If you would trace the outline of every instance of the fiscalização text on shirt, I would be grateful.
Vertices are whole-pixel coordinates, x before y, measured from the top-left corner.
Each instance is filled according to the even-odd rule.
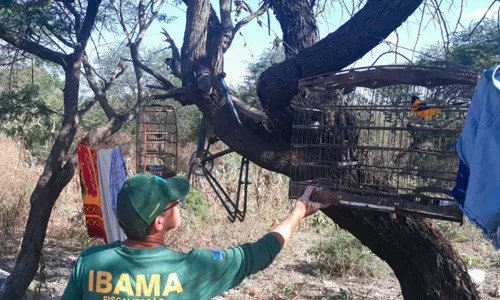
[[[160,274],[152,274],[148,277],[143,274],[137,274],[132,277],[126,273],[120,274],[118,280],[114,280],[113,276],[110,272],[90,270],[88,276],[88,291],[103,294],[103,300],[161,300],[173,293],[183,293],[183,288],[178,277],[177,273],[169,273],[165,282]]]

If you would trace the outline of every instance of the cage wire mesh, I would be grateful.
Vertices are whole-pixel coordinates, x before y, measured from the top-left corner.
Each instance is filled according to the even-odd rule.
[[[427,80],[425,85],[397,84],[368,77],[356,83],[343,84],[342,78],[354,79],[344,75],[326,80],[311,80],[305,85],[293,103],[294,113],[291,166],[290,198],[298,198],[308,184],[317,187],[319,200],[340,205],[417,215],[432,218],[462,222],[462,212],[449,193],[455,184],[459,160],[455,148],[456,142],[462,130],[469,102],[473,92],[473,76],[469,83],[440,85],[444,80]],[[419,99],[439,111],[428,120],[412,112],[412,97],[415,93]],[[406,72],[412,72],[406,65]],[[375,77],[382,74],[374,72]]]
[[[164,178],[175,176],[177,173],[178,140],[177,121],[175,110],[170,106],[151,104],[153,105],[145,105],[140,107],[137,117],[136,153],[136,167],[137,173],[146,171]]]

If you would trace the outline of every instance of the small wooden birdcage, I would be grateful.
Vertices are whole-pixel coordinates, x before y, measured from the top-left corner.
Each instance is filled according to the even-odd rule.
[[[137,118],[136,155],[136,172],[149,172],[164,178],[175,176],[177,173],[178,137],[176,113],[173,107],[164,105],[146,105],[140,107]]]
[[[415,215],[431,218],[462,222],[462,213],[450,193],[455,185],[459,160],[455,147],[464,123],[468,105],[477,79],[477,74],[462,70],[448,70],[439,68],[396,65],[355,69],[301,80],[299,84],[300,92],[292,104],[294,112],[291,164],[290,198],[298,198],[308,184],[317,187],[316,200],[346,206]]]

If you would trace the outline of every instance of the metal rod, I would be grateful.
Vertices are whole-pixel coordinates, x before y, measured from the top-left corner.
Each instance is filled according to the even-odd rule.
[[[372,130],[401,131],[406,131],[404,132],[413,131],[431,132],[448,133],[461,133],[462,129],[447,128],[421,127],[401,127],[379,126],[351,126],[329,125],[293,125],[292,128],[295,129],[305,129],[316,130],[326,128],[336,128],[352,130]]]
[[[389,151],[397,151],[413,153],[419,153],[431,155],[439,155],[453,157],[457,155],[455,151],[445,151],[429,150],[427,151],[412,149],[393,147],[371,146],[346,145],[338,144],[318,144],[314,145],[308,144],[292,144],[292,148],[332,148],[337,149],[341,148],[366,150]]]
[[[234,150],[230,149],[225,149],[227,150],[223,150],[215,154],[208,156],[205,157],[201,159],[201,162],[206,162],[212,160],[213,160],[220,157],[228,154],[234,152]]]

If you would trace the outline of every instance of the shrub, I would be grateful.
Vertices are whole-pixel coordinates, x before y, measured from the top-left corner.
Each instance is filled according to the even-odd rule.
[[[204,194],[198,190],[192,187],[189,193],[185,198],[184,209],[185,207],[186,212],[189,216],[194,218],[198,220],[207,220],[210,216],[210,212],[208,207],[206,203],[206,198]]]
[[[330,240],[320,242],[317,246],[313,247],[312,253],[317,256],[319,262],[318,266],[320,270],[329,274],[340,277],[348,275],[359,277],[367,276],[374,277],[380,275],[382,268],[380,260],[366,247],[349,233],[344,230],[336,230]]]

